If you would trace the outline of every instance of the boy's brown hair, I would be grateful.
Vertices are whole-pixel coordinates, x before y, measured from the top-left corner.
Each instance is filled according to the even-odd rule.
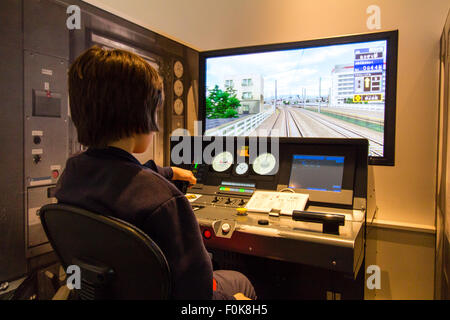
[[[85,146],[94,147],[105,147],[111,142],[137,134],[146,134],[152,131],[158,131],[156,115],[157,109],[163,104],[163,83],[156,70],[149,65],[145,60],[133,53],[118,49],[112,50],[107,50],[94,46],[79,56],[70,67],[68,74],[69,96],[71,116],[77,130],[79,142]]]

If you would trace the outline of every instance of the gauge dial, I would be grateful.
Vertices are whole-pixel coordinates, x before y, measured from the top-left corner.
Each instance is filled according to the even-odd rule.
[[[231,166],[233,162],[233,156],[231,152],[225,151],[224,151],[215,156],[212,162],[212,168],[217,172],[223,172],[229,169]]]
[[[183,102],[182,100],[178,98],[178,99],[175,100],[174,105],[174,110],[175,114],[180,115],[184,112],[183,111],[184,107]]]
[[[266,175],[271,174],[275,167],[277,163],[275,156],[269,153],[265,153],[260,155],[255,159],[255,160],[253,164],[253,169],[257,174],[262,175]]]
[[[181,78],[184,72],[183,64],[179,61],[176,61],[174,65],[174,73],[177,78]]]
[[[178,80],[177,79],[174,83],[174,91],[177,96],[181,96],[183,93],[183,89],[184,89],[182,81]]]
[[[248,170],[249,167],[247,163],[243,162],[244,163],[240,163],[236,166],[235,170],[236,174],[241,175],[245,174]]]

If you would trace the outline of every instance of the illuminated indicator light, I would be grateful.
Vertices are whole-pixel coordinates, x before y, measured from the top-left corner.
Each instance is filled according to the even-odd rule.
[[[196,162],[194,165],[195,170],[196,168],[197,170],[198,165]]]
[[[203,234],[206,239],[210,239],[212,235],[211,231],[210,231],[206,229],[207,230],[204,230]]]
[[[240,151],[240,156],[246,157],[250,157],[249,156],[248,146],[243,146]]]

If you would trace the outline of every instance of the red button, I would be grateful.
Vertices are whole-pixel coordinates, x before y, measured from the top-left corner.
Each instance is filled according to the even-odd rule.
[[[203,235],[206,239],[210,239],[212,235],[211,231],[206,229],[203,231]]]
[[[59,176],[59,171],[58,170],[54,170],[53,169],[52,174],[53,179],[57,179]]]

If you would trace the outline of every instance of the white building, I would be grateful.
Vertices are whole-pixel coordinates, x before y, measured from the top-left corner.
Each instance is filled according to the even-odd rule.
[[[236,97],[241,101],[241,105],[238,109],[238,114],[255,114],[261,112],[262,107],[264,102],[264,98],[263,94],[264,90],[264,81],[262,75],[252,74],[248,74],[246,75],[230,76],[224,78],[223,86],[226,90],[226,88],[231,88],[236,91]]]
[[[353,65],[336,65],[331,73],[332,77],[331,93],[330,102],[331,106],[345,103],[345,100],[349,98],[353,100],[354,90],[354,69]]]

